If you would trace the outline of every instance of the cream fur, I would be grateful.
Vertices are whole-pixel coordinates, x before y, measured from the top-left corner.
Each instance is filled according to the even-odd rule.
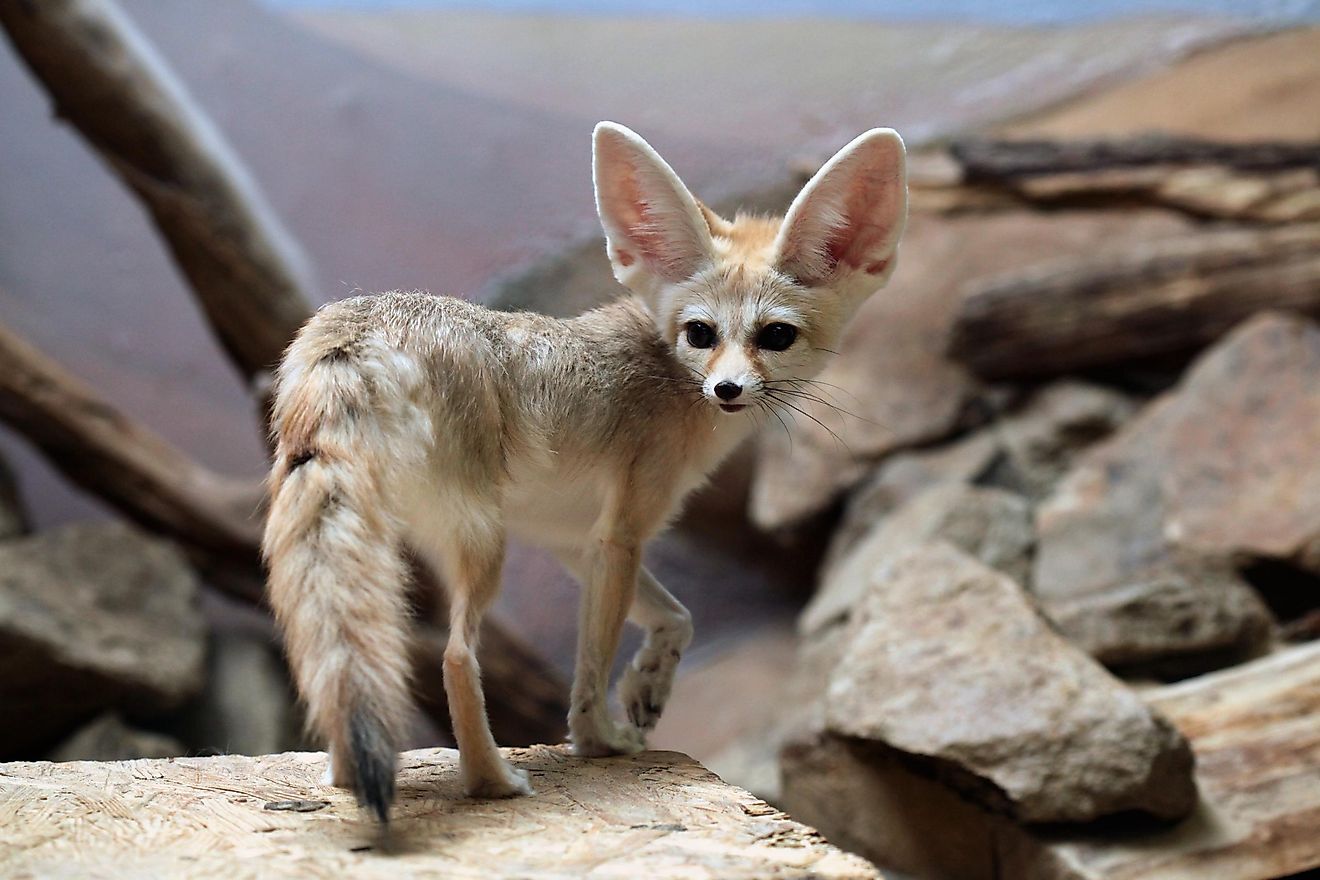
[[[635,294],[571,320],[493,312],[459,300],[400,292],[348,299],[325,307],[300,331],[278,371],[273,419],[277,443],[265,544],[271,598],[312,727],[332,748],[334,781],[353,786],[384,815],[391,789],[364,793],[374,767],[393,768],[393,749],[409,709],[405,542],[441,571],[450,594],[451,635],[443,669],[467,792],[478,796],[506,796],[530,792],[526,776],[500,756],[487,724],[475,652],[481,617],[496,594],[506,535],[514,534],[550,549],[583,584],[578,658],[568,729],[580,754],[599,755],[639,750],[668,698],[677,661],[693,635],[688,612],[639,564],[643,547],[676,515],[683,500],[764,416],[779,415],[789,387],[816,374],[861,300],[889,277],[905,211],[902,142],[889,130],[870,131],[844,149],[807,185],[784,223],[772,218],[720,218],[701,205],[649,145],[624,127],[604,122],[596,129],[594,159],[597,201],[616,277]],[[614,721],[607,707],[608,674],[625,618],[645,629],[645,641],[619,686],[628,722]],[[778,353],[758,346],[758,334],[772,321],[798,328],[795,344]],[[713,387],[726,380],[741,386],[740,412],[722,411]],[[693,348],[685,329],[694,320],[708,324],[718,341],[710,348]]]

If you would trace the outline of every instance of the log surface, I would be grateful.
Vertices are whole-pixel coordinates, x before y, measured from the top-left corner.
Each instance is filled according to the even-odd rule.
[[[530,770],[536,795],[511,800],[479,801],[462,798],[457,773],[457,752],[445,749],[412,751],[402,755],[399,799],[389,831],[382,833],[346,792],[319,784],[326,760],[323,753],[55,764],[46,762],[0,764],[0,826],[4,840],[3,874],[13,877],[63,876],[231,878],[259,870],[262,877],[627,878],[879,878],[874,867],[827,844],[820,835],[677,753],[658,752],[608,759],[576,759],[560,746],[508,751],[513,764]]]
[[[1193,353],[1257,311],[1279,309],[1320,316],[1320,223],[1266,229],[1214,229],[1148,243],[1119,253],[1101,253],[1083,258],[1045,264],[1017,274],[986,281],[967,291],[951,332],[949,353],[985,379],[1040,378],[1154,358]]]

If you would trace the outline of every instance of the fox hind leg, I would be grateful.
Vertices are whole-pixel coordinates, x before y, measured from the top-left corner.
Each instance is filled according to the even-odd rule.
[[[656,580],[644,567],[639,572],[636,593],[628,615],[630,621],[644,629],[644,640],[619,683],[619,696],[630,721],[640,730],[649,731],[654,728],[668,699],[681,655],[690,643],[693,635],[691,616],[685,607]]]
[[[482,618],[498,591],[504,551],[503,531],[494,515],[466,523],[462,533],[445,542],[441,562],[449,592],[449,636],[443,659],[444,682],[455,737],[460,753],[460,771],[465,794],[480,798],[501,798],[532,794],[527,772],[515,768],[500,754],[489,725],[481,684],[477,653]]]

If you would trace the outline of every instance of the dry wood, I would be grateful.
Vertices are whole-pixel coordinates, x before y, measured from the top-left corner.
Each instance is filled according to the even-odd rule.
[[[1320,145],[1289,143],[1234,144],[1160,137],[1116,141],[1011,141],[972,139],[954,142],[947,154],[923,157],[914,163],[913,196],[917,207],[946,212],[1001,209],[1014,206],[1120,208],[1144,205],[1167,208],[1203,218],[1278,223],[1320,220]]]
[[[475,801],[462,798],[455,751],[421,750],[403,755],[398,801],[390,829],[382,833],[346,792],[320,784],[325,754],[293,753],[256,758],[222,757],[112,762],[0,764],[0,826],[5,828],[5,871],[14,876],[233,878],[236,870],[271,877],[572,878],[765,878],[880,878],[873,866],[826,843],[818,834],[742,790],[726,784],[688,757],[666,751],[602,760],[573,758],[562,748],[509,750],[511,762],[530,771],[536,794],[511,800]]]
[[[16,50],[50,95],[57,115],[71,123],[148,208],[225,350],[247,380],[258,385],[310,312],[310,273],[298,248],[284,231],[242,163],[132,22],[109,0],[0,0],[0,20]]]
[[[1041,266],[1019,274],[991,280],[969,290],[954,324],[949,347],[950,354],[986,379],[1038,378],[1166,356],[1188,354],[1215,339],[1232,326],[1262,309],[1280,309],[1320,316],[1320,224],[1269,229],[1216,229],[1148,243],[1119,252]]]
[[[91,491],[140,524],[178,539],[183,545],[217,561],[227,561],[237,567],[255,569],[259,543],[262,488],[259,482],[235,480],[208,470],[114,408],[76,378],[0,324],[0,419],[38,447],[50,462],[75,483]]]

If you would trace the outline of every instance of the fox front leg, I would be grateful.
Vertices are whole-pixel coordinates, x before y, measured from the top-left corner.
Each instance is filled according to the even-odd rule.
[[[618,724],[610,717],[607,698],[609,673],[618,647],[622,627],[633,599],[639,567],[640,551],[636,544],[611,538],[601,540],[597,549],[589,555],[583,584],[575,676],[570,701],[569,732],[575,753],[584,756],[600,756],[638,752],[644,747],[643,737],[636,727]]]
[[[620,699],[631,722],[644,733],[651,731],[658,721],[670,694],[677,666],[693,635],[691,615],[683,605],[658,582],[650,572],[643,568],[639,570],[636,592],[628,618],[644,630],[644,641],[624,674],[619,687]]]

